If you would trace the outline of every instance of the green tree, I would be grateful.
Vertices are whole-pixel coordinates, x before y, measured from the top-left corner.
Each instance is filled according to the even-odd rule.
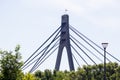
[[[30,73],[26,73],[22,79],[23,80],[40,80],[42,79],[37,79],[34,75]]]
[[[71,71],[69,74],[69,78],[71,79],[68,80],[77,80],[77,79],[75,71]]]
[[[82,68],[78,68],[77,72],[76,70],[77,80],[85,80],[86,78],[86,73],[84,69]]]
[[[14,53],[13,55],[13,52],[9,51],[11,52],[5,51],[0,51],[1,58],[0,61],[0,69],[2,77],[2,79],[0,80],[21,80],[22,76],[22,71],[20,67],[24,64],[23,63],[21,60],[21,56],[19,52],[20,48],[19,44],[18,46],[16,46]]]
[[[50,70],[46,69],[44,72],[45,78],[45,80],[53,80],[52,77],[52,72]]]
[[[68,70],[62,71],[58,71],[54,70],[52,73],[51,70],[45,70],[44,72],[38,71],[35,73],[35,75],[38,79],[39,80],[103,80],[104,68],[103,64],[100,64],[96,65],[84,65],[84,66],[80,68],[79,67],[77,71],[66,71]],[[120,80],[120,65],[117,64],[119,63],[112,63],[110,62],[106,64],[106,72],[107,80]]]
[[[34,74],[36,78],[42,79],[44,76],[43,72],[42,72],[39,70],[37,70]]]
[[[55,70],[53,74],[54,78],[54,80],[66,80],[64,79],[65,77],[65,73],[61,71],[57,71]]]

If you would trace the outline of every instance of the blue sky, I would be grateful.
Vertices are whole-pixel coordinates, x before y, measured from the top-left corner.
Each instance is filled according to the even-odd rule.
[[[120,5],[120,1],[118,0],[0,0],[0,49],[5,50],[14,50],[14,47],[18,44],[22,45],[21,46],[21,53],[23,57],[23,60],[25,60],[49,37],[61,24],[61,15],[68,13],[70,18],[70,24],[89,38],[93,40],[96,43],[101,46],[102,41],[103,42],[108,42],[109,44],[108,48],[107,49],[110,53],[118,58],[120,57],[120,46],[119,48],[120,40],[120,36],[119,38],[120,32]],[[48,68],[45,65],[41,67],[41,69]],[[67,13],[64,9],[68,9]],[[49,62],[45,64],[47,65],[48,63],[48,66],[50,62]],[[67,67],[63,67],[64,70]],[[52,66],[49,67],[52,69]]]

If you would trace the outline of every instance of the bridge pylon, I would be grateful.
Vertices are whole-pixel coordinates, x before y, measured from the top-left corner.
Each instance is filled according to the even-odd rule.
[[[70,41],[69,28],[69,15],[65,14],[63,16],[62,14],[61,27],[60,39],[58,53],[56,61],[55,70],[59,70],[61,61],[62,54],[64,47],[66,47],[68,59],[70,71],[74,70],[74,65],[73,61],[71,48]]]
[[[80,68],[80,64],[79,61],[81,62],[83,61],[86,65],[90,65],[91,63],[96,65],[97,67],[97,63],[103,63],[103,60],[100,58],[102,58],[105,56],[101,53],[105,50],[104,49],[86,36],[70,25],[69,24],[69,15],[65,14],[63,16],[62,14],[61,25],[57,30],[56,29],[53,33],[44,43],[37,48],[29,58],[25,61],[23,66],[22,67],[20,66],[22,70],[24,70],[28,68],[31,68],[30,73],[35,71],[39,66],[43,64],[43,62],[47,60],[57,49],[58,51],[55,67],[55,70],[59,71],[62,55],[64,47],[65,48],[66,48],[68,59],[68,60],[70,71],[75,70],[74,65],[75,60],[77,64]],[[116,58],[116,57],[112,55],[108,52],[106,50],[106,54],[110,57],[106,57],[106,59],[108,62],[112,62],[111,59],[113,59],[119,62],[120,62],[120,60]],[[72,36],[72,34],[68,32],[70,32],[70,31],[76,35],[76,37]],[[84,44],[80,42],[83,41],[84,43]],[[74,54],[72,54],[72,50],[74,53]],[[83,55],[80,54],[82,53]],[[73,61],[74,58],[74,63]],[[46,66],[45,64],[44,66]],[[31,67],[32,65],[32,69]],[[80,40],[77,40],[78,39]],[[74,55],[75,53],[75,56]],[[82,60],[79,60],[80,59]]]

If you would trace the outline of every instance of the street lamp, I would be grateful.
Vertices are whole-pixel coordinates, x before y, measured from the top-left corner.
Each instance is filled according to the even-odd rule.
[[[108,45],[108,43],[102,43],[102,45],[104,49],[104,80],[106,80],[106,49]]]

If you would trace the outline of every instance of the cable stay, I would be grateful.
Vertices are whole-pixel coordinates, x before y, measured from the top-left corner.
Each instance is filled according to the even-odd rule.
[[[59,40],[50,48],[40,60],[41,62],[45,57],[52,49],[58,45],[58,42]]]
[[[56,39],[58,39],[60,36],[57,35],[60,33],[61,30],[60,30],[60,27],[25,61],[24,65],[22,66],[22,69],[27,65],[28,65],[32,60],[35,59],[37,56],[40,55],[40,53],[42,53],[47,48],[47,46],[42,50],[36,56],[35,53],[37,53],[56,34],[55,38],[53,39],[54,42]],[[56,34],[57,33],[57,34]],[[33,58],[32,58],[33,57]]]
[[[40,59],[46,52],[50,46],[56,39],[60,37],[57,37],[58,34],[55,36],[55,38],[51,41],[51,43],[47,46],[47,49],[43,52],[43,54],[39,57],[39,60],[36,62],[35,65],[32,67],[32,69],[29,71],[32,72],[33,67],[34,68],[39,63]],[[56,37],[57,37],[57,38]]]
[[[48,45],[46,49],[43,53],[38,59],[32,68],[31,67],[30,73],[31,73],[34,67],[39,63],[40,59],[46,52],[49,46]]]
[[[73,53],[72,56],[75,60],[78,66],[80,67],[80,65],[75,56],[74,55]]]
[[[39,59],[37,57],[37,59],[33,61],[27,65],[23,68],[21,69],[23,70],[27,69],[29,67],[33,64]]]
[[[87,54],[82,48],[78,45],[77,44],[74,40],[71,39],[74,44],[87,56],[93,63],[97,66],[97,65],[93,59],[88,55]]]
[[[33,64],[35,61],[38,60],[37,58],[35,61],[33,61],[36,57],[40,55],[40,53],[42,53],[44,50],[46,50],[51,44],[48,45],[48,46],[45,47],[41,52],[38,53],[36,56],[33,57],[31,60],[29,60],[29,62],[26,65],[24,65],[24,67],[22,68],[24,70],[24,68],[25,66],[27,66],[26,68],[29,67],[27,65],[31,66],[29,64]],[[55,41],[56,39],[59,38],[60,36],[59,36],[56,38]],[[41,58],[44,54],[41,55]],[[53,41],[55,40],[53,39]],[[58,41],[57,41],[58,42]],[[32,61],[33,61],[33,62]]]
[[[76,49],[71,45],[71,46],[73,49],[83,61],[88,65],[89,65],[86,60],[82,57]]]
[[[104,49],[94,42],[87,37],[76,29],[70,25],[70,29],[74,29],[74,30],[85,38],[92,43],[97,47],[103,51],[104,51]],[[106,51],[107,54],[119,62],[120,62],[120,60],[115,57],[108,52]],[[111,62],[111,61],[110,60],[110,62]]]
[[[102,56],[104,57],[104,55],[93,46],[87,41],[82,37],[75,31],[70,27],[71,30],[79,37],[84,41],[95,50]],[[111,62],[107,57],[106,59],[110,62]]]
[[[39,67],[39,63],[43,60],[52,49],[58,45],[58,40],[48,51],[44,53],[45,55],[44,54],[42,58],[41,55],[38,60],[39,60],[36,65],[35,65],[33,69],[37,66]],[[34,70],[29,71],[32,72]]]
[[[35,63],[39,58],[37,58],[37,59],[25,66],[24,69],[21,70],[24,70],[33,64],[33,63]],[[56,50],[58,47],[55,49]],[[43,61],[41,63],[43,63]],[[53,52],[50,52],[53,53]],[[58,44],[57,44],[58,45]],[[44,60],[45,61],[45,60]]]
[[[45,50],[48,46],[46,47],[35,56],[30,60],[29,59],[29,63],[28,61],[27,63],[23,65],[22,69],[24,69],[24,66],[25,68],[28,64],[32,63],[30,62],[32,61],[41,53]],[[36,60],[35,59],[35,61],[36,61]]]
[[[40,53],[41,53],[49,47],[50,44],[44,48],[41,52],[40,52],[36,56],[35,55],[33,59],[30,60],[24,67],[27,66],[28,64],[34,63],[35,61],[38,60],[37,58],[35,61],[33,61],[36,57],[39,56]],[[41,58],[44,54],[41,55]],[[31,62],[32,60],[33,62]],[[23,67],[22,69],[24,69]],[[58,42],[58,41],[57,41]],[[30,62],[31,62],[31,63]]]
[[[103,63],[103,60],[102,60],[91,51],[86,47],[79,41],[74,37],[71,35],[70,35],[72,39],[73,39],[79,44],[83,47],[90,53],[95,57],[97,58],[95,59],[97,59],[102,62],[100,63]]]
[[[34,68],[32,72],[34,71],[46,60],[59,48],[57,46],[45,59],[38,64],[39,65],[35,67],[37,68]]]
[[[60,27],[47,39],[36,51],[35,49],[35,53],[34,51],[33,53],[24,63],[25,65],[27,61],[39,50],[50,38],[58,31],[61,32],[58,30],[62,27]]]
[[[37,56],[39,56],[40,53],[42,53],[43,51],[46,50],[48,46],[43,49],[38,55],[34,56],[34,58],[30,60],[27,64],[25,64],[22,68],[24,70],[26,68],[26,66],[28,66],[29,64],[33,64],[35,62],[38,61],[38,59],[34,60]],[[43,54],[42,55],[43,55]],[[34,60],[34,61],[33,60]],[[33,61],[33,62],[32,62]]]

